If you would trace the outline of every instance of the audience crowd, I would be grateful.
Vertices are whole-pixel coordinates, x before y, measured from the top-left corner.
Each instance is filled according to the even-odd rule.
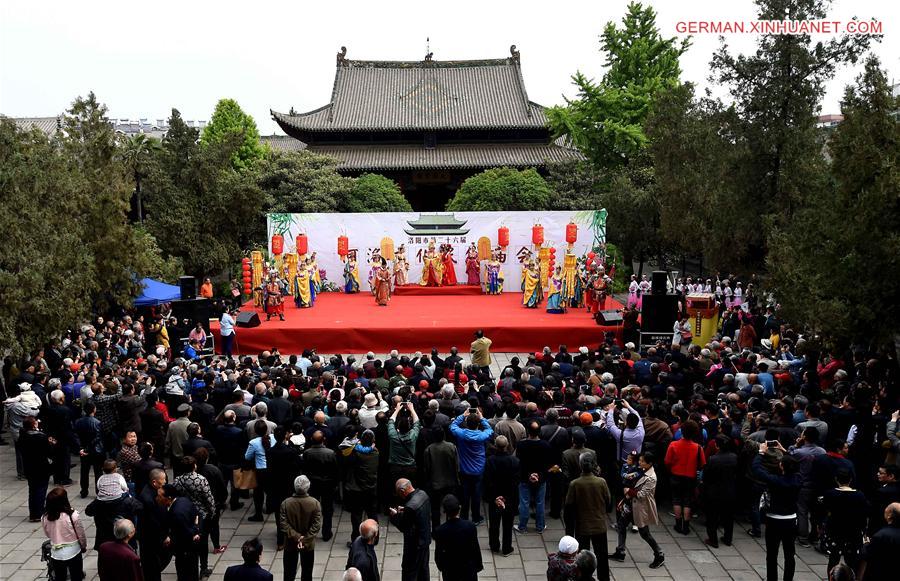
[[[21,360],[6,359],[3,370],[5,423],[14,443],[18,478],[27,480],[29,519],[43,525],[55,579],[82,579],[84,552],[95,549],[101,579],[158,579],[169,566],[185,581],[211,575],[207,555],[224,551],[219,534],[219,516],[252,502],[250,521],[276,522],[241,548],[245,564],[229,568],[224,579],[272,579],[259,565],[264,540],[282,554],[285,580],[311,580],[317,540],[330,541],[336,502],[351,516],[346,579],[379,580],[375,545],[386,523],[403,531],[403,581],[428,579],[431,555],[446,579],[475,579],[482,567],[477,528],[487,521],[489,550],[505,556],[513,552],[512,534],[542,534],[548,519],[561,519],[566,533],[548,559],[547,579],[609,579],[609,560],[625,560],[628,532],[636,533],[654,552],[649,568],[661,567],[666,558],[651,529],[662,524],[683,535],[703,530],[710,550],[731,544],[738,521],[766,543],[767,579],[793,579],[795,544],[812,547],[828,555],[827,573],[836,578],[897,579],[900,550],[900,417],[895,353],[863,344],[828,349],[779,322],[773,329],[769,312],[749,322],[765,340],[739,343],[721,332],[706,346],[682,338],[644,349],[607,342],[570,352],[564,345],[514,359],[493,378],[484,334],[473,337],[479,362],[472,364],[472,350],[374,356],[324,356],[309,348],[284,357],[275,349],[250,357],[205,356],[192,347],[182,350],[141,319],[96,320]],[[82,515],[70,506],[69,493],[93,498]],[[89,548],[84,519],[94,520],[95,538]]]

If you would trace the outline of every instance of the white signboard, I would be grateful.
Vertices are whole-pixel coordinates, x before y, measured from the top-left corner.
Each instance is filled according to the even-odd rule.
[[[438,249],[443,243],[452,246],[457,280],[461,285],[467,281],[465,258],[467,249],[481,237],[489,237],[492,247],[498,247],[498,229],[503,225],[509,229],[509,244],[502,258],[506,292],[520,292],[521,261],[528,250],[535,251],[532,241],[532,227],[537,224],[543,226],[545,246],[555,247],[559,265],[567,245],[565,240],[567,223],[574,222],[577,226],[577,240],[573,247],[574,254],[581,256],[605,243],[606,231],[606,210],[591,211],[514,212],[362,213],[316,213],[270,214],[266,217],[270,256],[272,235],[280,234],[284,237],[284,253],[296,252],[296,236],[301,233],[307,234],[309,253],[316,252],[319,269],[326,271],[326,278],[340,287],[343,283],[343,262],[337,252],[337,240],[340,235],[348,236],[350,252],[357,254],[362,290],[368,290],[369,261],[374,251],[380,252],[381,238],[391,237],[395,250],[404,244],[410,267],[408,278],[410,283],[419,283],[422,271],[422,257],[432,239]]]

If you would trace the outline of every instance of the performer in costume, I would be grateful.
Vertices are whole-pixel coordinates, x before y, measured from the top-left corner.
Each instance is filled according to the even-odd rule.
[[[307,259],[305,262],[305,267],[309,274],[310,303],[310,306],[314,305],[315,303],[318,292],[318,286],[315,279],[318,273],[318,269],[313,264],[311,260]]]
[[[523,269],[524,277],[523,305],[528,308],[537,308],[541,299],[540,272],[538,266],[531,262],[527,264],[527,268]]]
[[[377,305],[386,307],[391,297],[391,273],[387,266],[387,261],[382,257],[381,265],[376,272],[374,280],[375,284],[375,298]]]
[[[419,283],[422,286],[441,286],[442,276],[442,261],[440,256],[435,249],[435,242],[432,240],[429,244],[423,256],[423,269],[421,279]]]
[[[642,279],[639,284],[639,289],[637,306],[639,310],[642,308],[642,300],[643,296],[650,292],[652,286],[648,279],[647,275],[642,275]]]
[[[599,312],[605,308],[606,299],[608,290],[608,280],[605,274],[605,269],[600,266],[592,282],[592,294],[593,296],[591,308],[591,313],[594,317],[598,316]]]
[[[726,310],[732,308],[733,304],[732,299],[733,293],[728,279],[724,279],[722,283],[722,288]]]
[[[401,245],[395,252],[395,257],[393,266],[394,286],[395,288],[405,286],[408,282],[408,274],[409,266],[404,245]]]
[[[316,293],[320,293],[322,284],[321,281],[321,276],[319,271],[316,252],[313,252],[310,256],[310,262],[312,270],[313,278],[315,285],[315,289]]]
[[[441,286],[456,286],[457,282],[457,279],[455,271],[455,261],[452,255],[452,247],[448,244],[442,246],[440,255],[443,269]]]
[[[501,270],[501,264],[499,260],[498,253],[494,250],[490,261],[486,261],[486,279],[484,293],[492,295],[498,295],[502,293],[503,285],[503,278]]]
[[[737,282],[734,291],[734,295],[733,306],[738,307],[743,304],[743,290],[741,282]]]
[[[466,256],[467,285],[480,285],[480,263],[478,257],[478,251],[475,243],[473,241],[467,251]]]
[[[548,313],[557,314],[561,314],[565,312],[565,304],[563,300],[563,288],[564,284],[562,274],[562,268],[557,266],[554,273],[548,280],[548,300],[546,309]]]
[[[632,274],[631,276],[631,280],[629,284],[629,293],[628,298],[626,303],[626,307],[630,307],[636,305],[638,301],[638,292],[639,288],[636,275]]]
[[[583,305],[584,295],[583,291],[584,287],[583,259],[577,259],[574,271],[572,291],[567,290],[567,294],[570,296],[569,301],[569,306],[572,308],[581,308]]]
[[[706,294],[712,294],[713,292],[712,282],[711,279],[706,279],[706,281],[702,288],[702,292]]]
[[[272,272],[265,288],[265,298],[267,321],[270,320],[273,314],[277,314],[282,322],[284,319],[284,312],[282,288],[275,272]]]
[[[311,285],[309,271],[306,264],[301,264],[296,273],[294,283],[294,301],[297,308],[307,308],[312,306]]]
[[[344,274],[344,292],[349,294],[358,293],[360,289],[360,284],[358,266],[355,258],[350,258],[349,255],[346,262],[345,262],[343,274]]]
[[[375,275],[381,264],[380,250],[374,250],[369,263],[369,268],[367,277],[367,281],[370,287],[370,291],[374,297],[375,291]]]

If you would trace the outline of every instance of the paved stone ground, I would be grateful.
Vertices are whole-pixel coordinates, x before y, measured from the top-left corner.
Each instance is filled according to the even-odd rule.
[[[666,525],[655,527],[651,530],[666,554],[665,566],[655,570],[648,568],[653,553],[637,535],[629,535],[628,557],[624,563],[610,562],[612,577],[615,581],[630,581],[675,579],[679,581],[756,580],[765,576],[765,551],[763,543],[746,535],[741,525],[736,525],[734,546],[711,550],[702,543],[702,524],[695,526],[696,532],[688,537],[671,531],[672,518],[662,506],[659,510]],[[16,480],[12,445],[0,448],[0,579],[14,581],[45,579],[47,567],[40,559],[40,547],[45,538],[39,523],[27,523],[27,483]],[[543,534],[514,535],[515,552],[507,557],[492,554],[487,548],[487,526],[478,527],[484,568],[478,578],[488,580],[542,581],[546,579],[546,554],[554,550],[563,532],[561,521],[547,519],[547,526]],[[263,563],[280,581],[283,570],[281,554],[275,552],[275,527],[273,514],[263,523],[246,522],[252,502],[248,502],[237,512],[226,511],[221,518],[222,541],[229,547],[222,555],[209,555],[209,562],[214,571],[211,581],[221,581],[226,568],[241,561],[240,546],[246,540],[259,535],[264,545]],[[346,560],[350,528],[350,516],[335,507],[335,537],[328,543],[317,540],[313,579],[327,581],[340,581]],[[376,549],[384,581],[399,580],[403,537],[381,517],[381,540]],[[795,581],[823,580],[826,558],[812,550],[798,547]],[[89,579],[96,580],[96,552],[92,550],[85,555],[85,569]],[[75,508],[82,512],[89,499],[78,499],[77,485],[68,487],[69,494]],[[498,354],[494,365],[496,373],[513,354]],[[92,518],[84,518],[90,545],[94,535]],[[176,577],[173,563],[164,575],[164,579],[174,581]],[[615,531],[609,530],[610,553],[614,548]],[[432,561],[432,579],[439,579],[438,572]],[[72,471],[77,482],[77,471]]]

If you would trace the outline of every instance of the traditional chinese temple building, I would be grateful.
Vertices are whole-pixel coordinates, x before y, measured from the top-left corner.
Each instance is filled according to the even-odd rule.
[[[368,172],[382,174],[396,181],[415,210],[441,210],[466,178],[490,167],[545,168],[548,163],[582,158],[578,152],[551,138],[544,107],[529,100],[522,75],[519,54],[514,45],[508,58],[479,60],[434,61],[430,54],[422,61],[371,61],[346,59],[346,47],[339,51],[331,103],[305,113],[272,113],[273,118],[296,143],[284,137],[269,144],[279,149],[307,149],[338,158],[340,172],[353,176]]]

